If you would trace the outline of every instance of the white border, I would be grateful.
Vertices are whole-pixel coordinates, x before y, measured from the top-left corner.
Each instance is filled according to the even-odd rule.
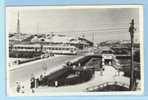
[[[23,95],[23,94],[20,96],[78,96],[87,95],[91,96],[102,95],[144,95],[144,28],[143,17],[144,19],[143,10],[143,5],[97,5],[89,6],[91,5],[79,6],[71,6],[68,5],[64,6],[20,6],[13,6],[15,7],[10,6],[6,7],[6,73],[7,91],[6,90],[7,95],[12,96],[16,96],[9,92],[9,81],[8,64],[8,60],[9,56],[8,54],[9,52],[8,47],[9,43],[8,34],[9,34],[8,29],[8,25],[9,23],[7,17],[7,11],[12,9],[16,9],[22,10],[20,9],[31,10],[46,9],[97,9],[114,8],[139,8],[139,22],[140,44],[140,52],[141,72],[141,91],[137,91],[131,92],[133,91],[125,92],[121,92],[123,91],[117,92],[73,92],[69,93],[65,92],[61,93],[47,93],[31,94],[27,94]]]

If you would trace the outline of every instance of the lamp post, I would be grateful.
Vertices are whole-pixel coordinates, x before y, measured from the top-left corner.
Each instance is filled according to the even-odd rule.
[[[134,33],[136,29],[135,30],[134,23],[134,19],[131,20],[133,21],[131,21],[129,29],[131,41],[131,51],[130,56],[131,54],[131,59],[130,72],[130,85],[129,88],[131,92],[134,88],[135,83],[134,79],[135,81],[134,76],[134,70],[133,57],[134,41]]]

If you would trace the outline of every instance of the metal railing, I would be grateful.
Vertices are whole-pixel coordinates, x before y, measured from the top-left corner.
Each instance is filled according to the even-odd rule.
[[[124,87],[128,89],[129,87],[129,85],[127,84],[115,81],[113,82],[107,82],[100,84],[99,85],[86,88],[86,91],[93,91],[100,90],[105,87],[108,86],[113,85],[120,86]]]

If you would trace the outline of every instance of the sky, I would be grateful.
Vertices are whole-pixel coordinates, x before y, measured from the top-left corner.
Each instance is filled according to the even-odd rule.
[[[87,39],[92,40],[95,42],[99,42],[109,40],[129,40],[130,38],[129,31],[128,33],[129,24],[131,21],[131,19],[134,19],[135,23],[136,30],[135,35],[135,39],[139,39],[139,33],[140,35],[139,26],[139,9],[137,8],[93,8],[89,9],[85,7],[81,9],[77,7],[71,8],[70,7],[65,9],[58,7],[60,8],[48,7],[30,7],[32,8],[26,7],[7,7],[6,12],[7,27],[8,32],[16,32],[17,28],[17,15],[19,11],[20,17],[20,31],[23,33],[33,34],[40,33],[49,33],[53,32],[56,34],[65,34],[65,35],[77,37],[83,34]]]

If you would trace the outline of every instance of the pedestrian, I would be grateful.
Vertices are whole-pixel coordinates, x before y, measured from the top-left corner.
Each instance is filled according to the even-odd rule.
[[[39,84],[42,85],[43,77],[42,73],[39,78],[39,82],[40,80]]]
[[[118,76],[120,76],[120,69],[118,69]]]
[[[24,86],[22,86],[21,93],[25,93],[24,88]]]
[[[80,64],[79,62],[78,67],[81,67],[81,63]]]
[[[103,76],[103,68],[101,68],[100,72],[100,76]]]
[[[104,59],[102,59],[102,68],[105,64]]]
[[[20,93],[21,87],[19,83],[20,82],[16,82],[16,86],[17,84],[16,88],[16,92],[19,93]]]
[[[76,65],[73,65],[72,68],[75,69],[76,69]]]
[[[36,81],[36,88],[38,88],[39,84],[39,78],[37,78]]]
[[[55,81],[55,87],[58,87],[58,81]]]
[[[110,60],[109,63],[110,67],[112,63],[111,62]]]
[[[116,70],[114,76],[115,77],[117,77],[119,73],[118,72],[120,71]]]
[[[35,78],[33,74],[31,76],[30,83],[30,87],[32,91],[33,94],[35,92],[34,87],[35,89]]]

